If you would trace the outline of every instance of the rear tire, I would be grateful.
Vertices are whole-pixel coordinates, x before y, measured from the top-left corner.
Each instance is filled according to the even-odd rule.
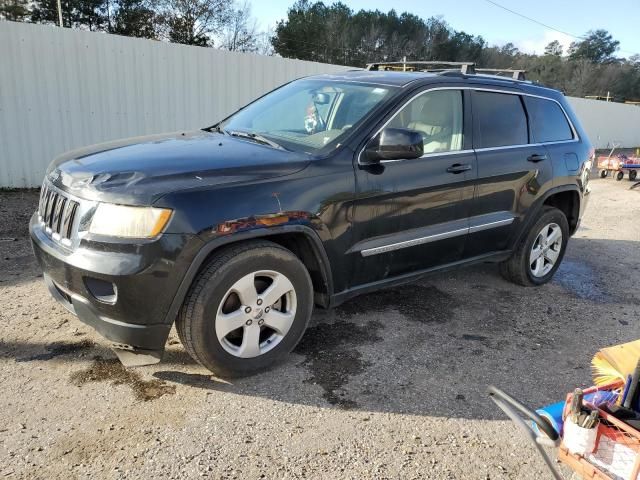
[[[637,171],[635,170],[633,170],[629,172],[629,180],[631,181],[635,181],[637,177]]]
[[[606,178],[607,177],[609,172],[606,170],[602,170],[600,173],[600,177],[602,178]]]
[[[313,288],[309,274],[302,262],[290,251],[274,243],[266,241],[254,241],[228,247],[213,256],[203,268],[192,285],[179,314],[176,324],[178,335],[187,352],[204,367],[223,377],[234,377],[251,375],[267,368],[287,355],[296,345],[304,333],[312,313],[313,303]]]
[[[510,258],[500,264],[500,272],[504,278],[514,283],[524,286],[538,286],[549,282],[561,264],[569,236],[569,226],[565,214],[557,208],[545,206],[537,221],[523,237]]]
[[[617,181],[621,181],[624,177],[624,173],[622,171],[618,171],[616,175],[616,179]]]

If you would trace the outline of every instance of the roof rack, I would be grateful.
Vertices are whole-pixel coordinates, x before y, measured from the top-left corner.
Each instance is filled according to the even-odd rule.
[[[502,74],[509,74],[513,80],[525,81],[526,80],[525,76],[526,70],[512,69],[497,69],[479,68],[475,71],[482,74],[484,73],[499,76],[506,76]]]
[[[475,74],[475,63],[471,62],[457,62],[435,61],[400,61],[398,62],[379,62],[366,64],[366,70],[381,71],[395,71],[442,72],[454,70],[458,70],[463,74]]]
[[[457,71],[462,74],[485,74],[503,77],[509,75],[513,80],[524,81],[526,80],[525,76],[526,70],[514,69],[500,69],[476,68],[474,62],[458,62],[436,61],[408,61],[381,62],[368,63],[365,70],[376,71],[392,71],[415,72],[428,72],[448,74]]]

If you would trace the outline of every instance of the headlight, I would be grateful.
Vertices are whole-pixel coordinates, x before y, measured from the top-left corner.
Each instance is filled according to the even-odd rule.
[[[104,203],[100,203],[97,208],[93,216],[89,229],[90,233],[117,237],[136,238],[151,238],[156,236],[163,231],[169,220],[172,212],[170,209],[157,208],[153,207],[139,207],[127,206]]]

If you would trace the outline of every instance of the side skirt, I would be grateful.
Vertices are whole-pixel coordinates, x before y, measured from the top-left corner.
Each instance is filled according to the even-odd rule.
[[[439,266],[393,277],[357,286],[343,291],[331,296],[329,306],[329,308],[333,308],[354,297],[382,289],[414,282],[429,275],[479,263],[495,263],[503,261],[509,258],[513,254],[511,250],[493,252]]]

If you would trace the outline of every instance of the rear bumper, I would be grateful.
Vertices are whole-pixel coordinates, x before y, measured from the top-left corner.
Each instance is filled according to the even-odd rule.
[[[68,310],[107,339],[114,343],[114,347],[129,350],[145,350],[162,352],[174,319],[170,314],[171,306],[179,286],[201,242],[190,235],[164,235],[153,242],[133,244],[111,244],[83,241],[75,251],[65,250],[42,229],[35,214],[30,223],[30,232],[34,253],[43,271],[45,282],[52,296]]]

